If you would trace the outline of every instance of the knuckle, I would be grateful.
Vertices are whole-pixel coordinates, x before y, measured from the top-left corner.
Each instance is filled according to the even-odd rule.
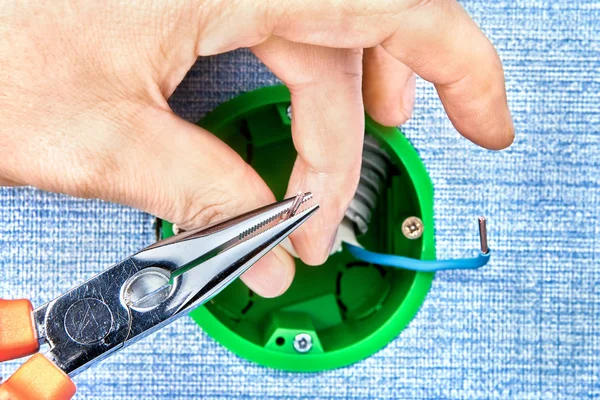
[[[178,185],[182,191],[175,202],[171,201],[172,208],[166,212],[170,220],[185,230],[201,227],[232,217],[248,210],[254,206],[264,204],[263,198],[253,193],[248,192],[245,197],[232,195],[233,188],[238,188],[246,186],[250,180],[249,174],[251,167],[245,168],[234,168],[229,174],[230,181],[224,183],[217,179],[212,183],[206,184],[201,188],[190,186],[189,182]],[[168,198],[173,198],[173,194],[169,194]],[[162,204],[170,204],[163,200]]]
[[[339,76],[340,77],[342,81],[348,82],[350,84],[358,85],[362,85],[362,76],[363,78],[362,70],[356,70],[353,68],[348,68],[350,69],[345,69],[340,71]]]
[[[231,216],[228,210],[231,208],[230,201],[223,199],[217,199],[211,202],[211,204],[205,204],[206,200],[192,198],[187,201],[185,201],[183,206],[178,207],[179,212],[175,213],[176,217],[175,219],[180,227],[187,230],[204,226],[217,221],[225,219]]]
[[[340,85],[360,88],[363,74],[362,61],[363,49],[341,49],[325,48],[309,45],[285,43],[282,50],[284,58],[279,58],[276,62],[279,76],[293,92],[299,92],[325,85]]]

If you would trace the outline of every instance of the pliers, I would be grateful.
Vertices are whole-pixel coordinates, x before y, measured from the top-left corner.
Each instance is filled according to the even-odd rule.
[[[37,353],[23,364],[10,378],[0,385],[0,400],[70,399],[76,391],[72,378],[86,369],[165,326],[212,298],[301,225],[317,211],[319,205],[310,205],[311,193],[300,193],[295,197],[269,205],[232,219],[192,231],[188,231],[156,243],[121,261],[87,281],[34,310],[29,300],[0,300],[0,362],[36,353],[42,344],[49,344],[49,349],[44,355]]]

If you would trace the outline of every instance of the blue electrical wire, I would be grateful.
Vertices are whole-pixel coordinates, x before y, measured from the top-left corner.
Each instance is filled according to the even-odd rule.
[[[345,242],[344,244],[350,254],[359,260],[379,265],[399,268],[421,272],[434,272],[443,270],[462,269],[476,269],[482,267],[487,264],[490,258],[491,252],[483,253],[481,251],[477,257],[471,258],[448,260],[423,260],[395,255],[372,252],[361,247],[350,244]]]
[[[433,272],[445,270],[462,269],[476,269],[482,267],[488,263],[490,258],[491,253],[487,243],[487,234],[486,219],[483,217],[479,217],[479,230],[481,249],[477,257],[471,258],[448,260],[424,260],[416,259],[395,255],[373,252],[347,242],[343,242],[349,253],[359,260],[379,265],[399,268],[421,272]]]

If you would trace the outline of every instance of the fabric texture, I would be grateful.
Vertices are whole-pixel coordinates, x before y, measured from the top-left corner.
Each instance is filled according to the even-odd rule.
[[[505,67],[509,100],[516,127],[516,142],[507,152],[488,152],[461,138],[448,121],[432,86],[420,80],[413,120],[402,127],[424,161],[435,187],[436,247],[439,259],[470,256],[477,244],[476,215],[488,216],[490,247],[495,251],[489,264],[481,270],[439,272],[419,314],[395,341],[372,357],[346,368],[315,374],[294,374],[264,368],[240,359],[202,333],[192,321],[186,317],[76,377],[77,399],[300,398],[374,398],[441,399],[492,398],[501,399],[600,398],[600,5],[599,1],[540,0],[494,1],[469,0],[462,3],[498,48]],[[46,193],[28,188],[0,189],[0,298],[29,298],[38,306],[129,254],[153,242],[153,217],[119,205]],[[278,82],[248,51],[239,51],[199,61],[170,101],[177,113],[192,121],[241,92]],[[8,376],[22,361],[0,365],[0,376]]]

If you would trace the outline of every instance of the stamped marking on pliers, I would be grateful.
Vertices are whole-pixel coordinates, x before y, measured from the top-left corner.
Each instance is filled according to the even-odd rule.
[[[109,307],[101,300],[94,298],[84,298],[71,305],[65,314],[64,321],[65,329],[70,338],[74,341],[80,344],[90,344],[99,342],[107,336],[111,331],[113,323],[113,317]]]

